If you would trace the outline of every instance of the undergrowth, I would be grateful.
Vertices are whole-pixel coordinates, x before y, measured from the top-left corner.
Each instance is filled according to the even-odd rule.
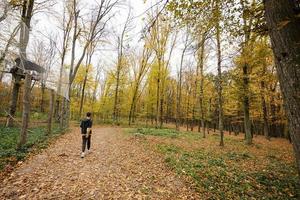
[[[38,150],[46,148],[48,146],[50,139],[56,137],[62,133],[62,132],[56,124],[53,128],[52,134],[46,136],[46,127],[39,127],[31,128],[28,134],[27,140],[26,144],[21,148],[23,149],[16,150],[16,147],[19,140],[20,128],[15,127],[9,128],[0,125],[0,171],[8,164],[14,165],[16,163],[21,160],[24,160],[27,155],[34,150]]]
[[[164,142],[160,142],[156,139],[154,144],[149,144],[162,155],[167,165],[178,174],[189,177],[195,184],[195,189],[200,193],[205,193],[207,199],[300,199],[299,193],[298,176],[294,160],[287,161],[278,156],[282,154],[279,147],[277,151],[268,146],[263,146],[262,144],[250,146],[246,146],[242,141],[232,139],[230,136],[226,138],[227,145],[233,148],[221,148],[217,146],[211,147],[216,144],[217,135],[211,135],[204,139],[197,133],[185,132],[180,132],[170,129],[141,128],[131,130],[131,134],[139,134],[146,136],[165,137]],[[190,144],[194,141],[199,143],[199,146],[195,145],[191,148]],[[265,147],[266,151],[263,151]]]

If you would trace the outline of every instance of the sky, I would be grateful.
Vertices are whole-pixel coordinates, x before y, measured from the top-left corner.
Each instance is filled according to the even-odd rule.
[[[104,43],[100,44],[97,51],[93,57],[92,62],[93,66],[97,66],[99,63],[107,71],[115,67],[117,58],[116,35],[120,34],[128,14],[129,10],[131,10],[132,19],[130,23],[132,28],[129,33],[127,38],[131,48],[137,51],[141,51],[143,44],[141,40],[140,41],[142,28],[145,27],[145,21],[147,10],[151,9],[152,6],[157,4],[157,2],[161,2],[161,0],[123,0],[122,6],[119,6],[113,10],[115,17],[110,22],[107,27],[109,34],[103,39]],[[61,32],[59,28],[59,23],[58,18],[62,19],[62,14],[63,6],[62,1],[57,1],[58,3],[49,8],[35,14],[32,19],[32,27],[30,35],[30,41],[28,49],[29,59],[32,54],[32,50],[36,40],[47,40],[50,35],[58,37],[58,43],[61,43]],[[176,73],[179,67],[181,53],[183,40],[182,31],[178,36],[176,45],[171,58],[170,67],[171,75],[176,78]],[[215,44],[212,39],[207,50],[208,55],[205,65],[206,72],[216,72],[216,61]],[[193,57],[193,52],[189,51],[184,61],[185,65],[189,64],[196,65],[196,63]],[[89,8],[91,4],[98,0],[82,0],[82,7]],[[59,57],[55,59],[54,66],[56,73],[53,77],[57,77],[58,70],[60,66],[60,60]],[[77,60],[83,50],[78,46],[76,49],[76,53]],[[66,64],[70,64],[70,52],[66,58]],[[164,1],[158,5],[160,9]],[[224,65],[228,65],[230,63],[226,61]],[[228,59],[225,55],[224,53],[224,59]],[[59,45],[56,46],[60,49]],[[54,12],[48,12],[50,11],[56,11]]]
[[[144,23],[143,19],[146,13],[145,11],[151,7],[155,2],[157,0],[149,0],[144,3],[144,0],[123,0],[121,5],[114,9],[112,12],[115,16],[108,24],[106,28],[109,33],[103,40],[102,44],[100,43],[92,59],[92,65],[96,67],[99,63],[104,68],[103,72],[108,71],[114,68],[116,64],[117,56],[116,35],[120,35],[120,33],[126,20],[126,19],[130,9],[132,18],[130,23],[131,29],[127,37],[132,48],[138,50],[142,45],[141,41],[139,40]],[[62,1],[53,6],[47,11],[39,12],[34,15],[31,22],[32,28],[30,35],[30,40],[28,48],[28,57],[32,59],[32,56],[35,43],[34,41],[41,40],[48,40],[49,36],[58,36],[58,43],[62,42],[62,31],[58,28],[60,27],[58,18],[62,19]],[[50,78],[57,79],[60,66],[60,59],[58,56],[54,63],[53,70]],[[81,0],[81,7],[87,8],[91,7],[91,0]],[[79,45],[76,49],[76,56],[75,60],[78,60],[83,50]],[[70,52],[66,55],[65,64],[70,64]],[[50,81],[48,87],[54,88],[53,82],[56,80]],[[50,12],[48,13],[49,10],[54,11],[56,13]],[[60,49],[59,44],[56,48]]]

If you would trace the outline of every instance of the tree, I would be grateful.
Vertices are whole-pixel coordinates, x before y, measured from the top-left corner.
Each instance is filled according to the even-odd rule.
[[[271,39],[275,59],[275,63],[279,81],[285,104],[286,111],[289,122],[291,138],[293,143],[299,174],[300,174],[300,97],[300,70],[299,66],[300,60],[300,18],[299,19],[300,11],[300,2],[295,0],[264,0],[265,10],[265,16],[267,23],[267,25]]]
[[[139,90],[141,83],[145,76],[151,65],[151,63],[148,63],[150,58],[152,54],[152,50],[150,49],[149,48],[147,44],[145,42],[143,49],[141,57],[139,61],[138,62],[138,67],[137,71],[134,72],[134,82],[133,93],[131,102],[129,115],[129,119],[128,120],[130,126],[132,122],[134,122],[136,107],[137,102],[139,94]]]
[[[181,112],[182,94],[182,76],[184,60],[184,57],[188,48],[190,44],[189,43],[189,37],[188,26],[186,27],[186,31],[184,34],[184,45],[181,54],[180,64],[178,74],[178,81],[179,81],[177,85],[177,91],[176,108],[176,128],[178,131],[181,123],[181,119],[182,115]]]
[[[29,39],[30,22],[33,14],[33,10],[34,0],[30,0],[27,2],[28,1],[23,1],[22,3],[20,32],[19,35],[19,53],[21,60],[21,64],[25,58],[26,60],[26,51]],[[20,70],[18,70],[19,72],[18,72],[13,75],[14,77],[14,82],[11,100],[10,103],[9,117],[8,115],[6,126],[9,127],[13,125],[13,118],[15,115],[17,103],[17,101],[19,93],[20,84],[22,77],[20,74]],[[24,70],[24,65],[23,68]]]
[[[10,47],[12,46],[13,42],[14,41],[17,34],[20,29],[20,25],[18,25],[14,28],[13,32],[10,35],[9,39],[8,39],[4,49],[1,53],[0,60],[0,70],[5,70],[5,59]],[[2,80],[4,72],[0,72],[1,73],[0,76],[0,82],[2,82]]]
[[[88,75],[91,64],[92,57],[95,51],[95,45],[97,44],[91,43],[90,48],[87,53],[86,58],[86,69],[83,83],[81,95],[80,106],[79,111],[80,109],[79,114],[79,116],[82,117],[83,105],[84,101],[85,91]]]
[[[71,61],[69,73],[69,82],[68,86],[69,90],[69,95],[71,94],[72,84],[76,76],[78,70],[83,60],[86,55],[87,49],[90,47],[91,43],[102,36],[103,36],[107,22],[114,16],[110,14],[112,10],[119,2],[118,0],[113,1],[109,0],[102,0],[95,8],[95,14],[92,18],[90,28],[90,30],[85,32],[87,33],[82,51],[77,62],[75,62],[76,48],[77,42],[83,31],[79,25],[80,13],[79,4],[77,0],[73,0],[71,4],[72,11],[73,15],[73,34],[71,44],[72,42],[71,49]],[[67,126],[68,126],[69,117],[70,113],[70,95],[69,100],[65,100],[67,105],[63,106],[61,117],[61,121],[65,121]]]
[[[26,56],[26,51],[29,40],[29,36],[30,24],[33,11],[34,1],[35,0],[29,0],[28,2],[24,0],[23,3],[21,19],[20,43],[19,45],[20,63],[24,71],[25,71],[24,60],[25,62]],[[23,104],[22,123],[22,127],[20,133],[20,140],[18,144],[18,149],[20,149],[26,142],[28,125],[29,121],[30,106],[31,86],[31,78],[32,76],[28,73],[30,72],[25,72],[25,82],[24,87],[25,87],[23,99]]]
[[[170,22],[164,16],[160,15],[162,13],[157,12],[157,15],[154,20],[149,30],[149,43],[150,47],[155,53],[156,60],[158,68],[157,70],[156,85],[156,127],[161,128],[163,124],[163,116],[164,94],[164,89],[166,77],[167,72],[170,58],[176,41],[176,33],[171,45],[170,52],[167,60],[165,57],[165,53],[166,55],[168,41],[170,37],[172,29]],[[152,17],[151,20],[152,22]]]
[[[36,40],[36,42],[34,42],[33,55],[33,59],[38,65],[42,66],[45,70],[40,80],[41,86],[41,93],[40,108],[40,112],[45,112],[45,93],[47,80],[50,74],[51,67],[52,67],[55,61],[56,52],[55,45],[55,38],[51,36],[49,38],[49,43],[47,44],[42,40]]]
[[[197,75],[200,68],[200,91],[199,100],[200,114],[199,131],[200,129],[200,125],[201,123],[203,138],[205,138],[206,137],[205,130],[204,108],[204,86],[204,65],[205,47],[205,43],[207,39],[207,34],[205,31],[203,34],[199,36],[197,56]]]
[[[113,119],[116,124],[119,124],[120,106],[119,104],[120,100],[119,93],[120,93],[119,89],[120,83],[121,71],[124,67],[125,63],[124,54],[124,49],[125,37],[130,27],[130,9],[125,23],[121,32],[121,35],[117,37],[118,45],[118,58],[117,60],[116,79],[115,93],[114,100]]]
[[[63,17],[61,27],[62,25],[63,36],[62,40],[62,44],[60,52],[60,56],[61,60],[60,67],[59,78],[57,87],[57,91],[58,97],[54,98],[56,99],[54,115],[57,120],[59,119],[59,114],[63,114],[65,98],[63,98],[63,102],[61,102],[61,111],[59,111],[60,104],[59,106],[60,99],[60,95],[62,95],[62,85],[64,69],[65,59],[67,53],[69,49],[69,43],[72,26],[73,15],[72,10],[69,6],[66,5],[66,1],[64,1]],[[60,128],[62,129],[64,125],[64,121],[63,116],[60,116],[60,120],[59,120],[60,124]]]
[[[224,135],[223,130],[223,104],[222,85],[222,65],[221,60],[222,62],[221,53],[221,37],[220,22],[221,18],[220,1],[218,0],[216,0],[215,3],[215,22],[216,35],[217,49],[217,67],[218,75],[217,79],[218,97],[218,112],[219,130],[221,138],[220,141],[220,146],[224,146],[224,138],[223,140]]]

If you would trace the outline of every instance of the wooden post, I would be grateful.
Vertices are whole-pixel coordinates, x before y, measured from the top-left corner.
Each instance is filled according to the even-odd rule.
[[[52,133],[52,121],[53,117],[54,105],[54,91],[52,88],[50,91],[50,96],[49,109],[48,122],[47,133],[48,135]]]
[[[21,129],[19,142],[17,146],[17,149],[19,149],[26,143],[27,135],[27,131],[29,122],[30,106],[31,88],[31,75],[27,73],[25,76],[24,88],[23,99],[23,103],[22,122],[22,127]]]

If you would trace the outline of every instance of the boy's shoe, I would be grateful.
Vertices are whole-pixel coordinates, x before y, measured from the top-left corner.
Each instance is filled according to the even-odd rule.
[[[86,154],[90,154],[91,150],[87,150],[86,153]]]
[[[85,155],[83,151],[81,154],[81,158],[84,158]]]

